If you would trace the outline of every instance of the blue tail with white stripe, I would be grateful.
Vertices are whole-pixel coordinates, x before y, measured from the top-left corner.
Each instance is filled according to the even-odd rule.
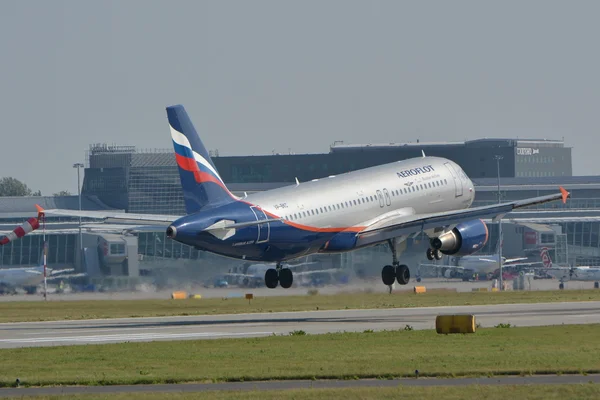
[[[222,205],[234,201],[235,197],[227,188],[217,171],[207,151],[199,137],[183,105],[175,105],[166,108],[174,148],[182,186],[186,210],[188,214],[195,213],[206,207]]]

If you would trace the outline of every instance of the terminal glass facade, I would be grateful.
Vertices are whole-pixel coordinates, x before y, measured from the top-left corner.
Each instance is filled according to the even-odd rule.
[[[0,267],[25,265],[29,266],[34,265],[41,265],[43,262],[42,254],[43,250],[43,235],[27,235],[22,238],[11,242],[3,246],[0,246]],[[47,236],[48,244],[48,248],[47,265],[54,265],[59,264],[72,265],[75,261],[77,235],[73,234],[63,234],[59,235],[51,234]]]

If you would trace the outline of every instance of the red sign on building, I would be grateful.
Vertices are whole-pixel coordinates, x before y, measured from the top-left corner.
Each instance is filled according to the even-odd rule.
[[[529,231],[525,232],[525,244],[537,244],[537,232],[533,231]]]

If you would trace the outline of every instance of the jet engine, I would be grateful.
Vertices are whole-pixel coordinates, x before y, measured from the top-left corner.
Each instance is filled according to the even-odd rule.
[[[431,247],[435,250],[439,250],[446,255],[450,255],[463,256],[473,254],[482,248],[488,240],[489,234],[486,224],[481,220],[477,219],[459,224],[451,230],[442,234],[436,238],[431,239]]]
[[[322,253],[332,253],[343,252],[352,250],[356,246],[357,238],[358,238],[356,232],[340,232],[332,237],[323,247],[320,251]]]

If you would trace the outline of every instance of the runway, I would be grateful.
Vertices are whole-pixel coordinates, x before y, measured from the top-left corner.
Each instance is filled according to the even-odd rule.
[[[161,393],[177,393],[215,391],[283,390],[298,389],[352,388],[361,387],[398,387],[399,385],[428,387],[436,386],[491,385],[551,384],[579,384],[600,383],[600,375],[591,375],[587,376],[579,375],[542,375],[524,377],[464,378],[445,379],[441,378],[409,378],[389,380],[376,380],[372,379],[354,380],[280,381],[190,384],[125,385],[109,386],[78,386],[56,387],[0,389],[0,397],[19,396],[39,396],[92,394],[142,393],[146,392]]]
[[[415,329],[434,329],[435,317],[440,314],[470,313],[476,315],[476,321],[484,327],[491,327],[503,322],[518,326],[529,326],[594,323],[600,323],[600,302],[575,302],[570,303],[517,304],[505,305],[437,307],[394,309],[319,311],[225,315],[161,317],[68,321],[59,321],[0,324],[0,348],[10,348],[103,343],[134,342],[165,340],[184,340],[266,336],[274,334],[287,334],[295,330],[302,330],[309,334],[318,334],[330,332],[376,330],[397,330],[409,325]]]

